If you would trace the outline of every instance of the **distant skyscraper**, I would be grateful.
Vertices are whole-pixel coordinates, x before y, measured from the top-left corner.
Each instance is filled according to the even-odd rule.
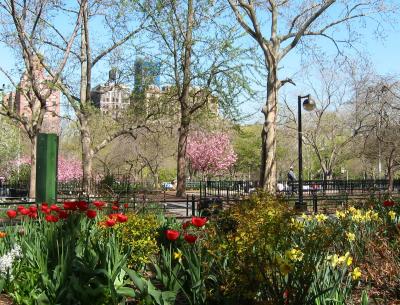
[[[142,93],[150,86],[154,86],[160,87],[160,83],[161,63],[157,61],[151,61],[146,59],[140,58],[136,58],[134,65],[134,83],[135,87],[134,89],[135,93]]]

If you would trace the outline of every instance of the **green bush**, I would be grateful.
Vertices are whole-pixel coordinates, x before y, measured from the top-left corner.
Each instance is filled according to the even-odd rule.
[[[349,245],[345,248],[335,249],[335,245],[339,244],[344,233],[336,218],[330,218],[324,215],[307,216],[299,217],[284,203],[271,196],[260,193],[247,202],[222,214],[211,231],[207,246],[209,251],[213,256],[214,273],[219,281],[218,285],[210,289],[210,304],[317,304],[335,304],[324,300],[334,299],[341,304],[347,300],[352,287],[357,282],[350,276],[355,268],[355,264]]]

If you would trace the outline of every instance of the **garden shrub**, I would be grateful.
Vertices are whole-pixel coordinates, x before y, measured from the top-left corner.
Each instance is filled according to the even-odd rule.
[[[158,229],[160,226],[160,221],[156,215],[152,213],[143,214],[133,213],[127,214],[128,218],[127,222],[118,224],[116,227],[116,232],[121,241],[123,247],[128,251],[130,251],[130,255],[128,259],[128,267],[132,268],[136,270],[141,269],[148,263],[149,263],[152,257],[159,252],[159,248],[157,244],[158,233]]]
[[[211,299],[210,304],[314,304],[318,299],[329,298],[338,291],[342,294],[336,297],[337,301],[346,299],[352,285],[352,278],[347,274],[355,270],[352,254],[345,249],[341,249],[337,253],[333,252],[334,246],[341,237],[342,228],[337,225],[336,219],[329,218],[324,215],[308,216],[299,217],[282,202],[264,193],[259,193],[242,205],[237,206],[222,214],[211,231],[207,246],[215,261],[213,265],[217,266],[214,271],[219,279],[219,286],[211,289],[210,293]],[[339,289],[346,285],[349,289]]]

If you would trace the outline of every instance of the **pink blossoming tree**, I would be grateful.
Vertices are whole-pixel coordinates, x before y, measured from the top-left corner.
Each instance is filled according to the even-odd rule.
[[[80,180],[82,177],[82,167],[81,162],[74,159],[69,158],[59,157],[58,160],[58,182],[68,182],[74,180]],[[26,165],[30,165],[30,158],[26,157],[22,157],[18,159],[11,162],[10,166],[11,170],[15,169],[19,166]]]
[[[207,175],[215,175],[224,173],[236,162],[237,156],[232,147],[229,136],[225,133],[212,133],[208,134],[201,132],[192,133],[188,138],[186,155],[190,163],[192,169]]]

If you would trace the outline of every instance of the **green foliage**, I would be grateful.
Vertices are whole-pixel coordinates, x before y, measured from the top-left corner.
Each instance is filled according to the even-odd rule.
[[[31,168],[30,164],[22,164],[19,166],[19,170],[15,167],[11,168],[10,174],[7,180],[11,185],[19,183],[22,185],[29,185],[30,177],[30,172]]]
[[[345,254],[347,248],[341,248],[338,254],[342,263],[330,263],[336,253],[333,247],[340,239],[342,230],[335,220],[321,216],[303,221],[297,216],[284,204],[265,194],[259,194],[246,203],[223,214],[217,222],[209,240],[209,252],[213,254],[216,277],[219,281],[219,285],[213,295],[215,304],[242,304],[256,301],[262,304],[313,304],[317,301],[321,304],[337,304],[330,302],[322,302],[334,297],[339,300],[345,300],[351,290],[352,283],[348,275],[349,269],[353,267],[342,262],[353,262],[349,254]],[[343,289],[342,284],[349,289]]]
[[[37,221],[25,220],[18,229],[22,233],[18,234],[14,233],[15,228],[8,228],[7,232],[10,237],[10,243],[20,245],[23,253],[23,258],[15,262],[13,266],[13,279],[5,284],[5,291],[12,296],[16,304],[90,304],[97,305],[110,304],[117,304],[124,298],[115,290],[122,284],[118,280],[121,276],[121,271],[124,266],[129,252],[122,254],[116,235],[110,232],[107,239],[99,238],[99,228],[89,219],[85,216],[80,214],[73,214],[65,221],[60,221],[56,223],[48,223],[41,218]]]
[[[146,214],[132,214],[128,214],[128,221],[124,223],[120,223],[115,229],[117,235],[121,242],[123,248],[130,253],[128,260],[128,266],[136,270],[142,269],[146,264],[150,262],[151,258],[159,252],[159,249],[157,243],[158,233],[158,229],[160,225],[160,222],[156,215],[152,213]]]
[[[243,127],[241,130],[240,129],[234,139],[234,149],[237,154],[238,158],[235,166],[237,170],[245,174],[252,172],[259,169],[260,164],[260,160],[261,138],[260,139],[261,126],[257,125],[251,125]]]
[[[173,181],[176,177],[176,170],[174,169],[165,168],[161,168],[159,171],[159,180],[163,182],[168,182]]]

